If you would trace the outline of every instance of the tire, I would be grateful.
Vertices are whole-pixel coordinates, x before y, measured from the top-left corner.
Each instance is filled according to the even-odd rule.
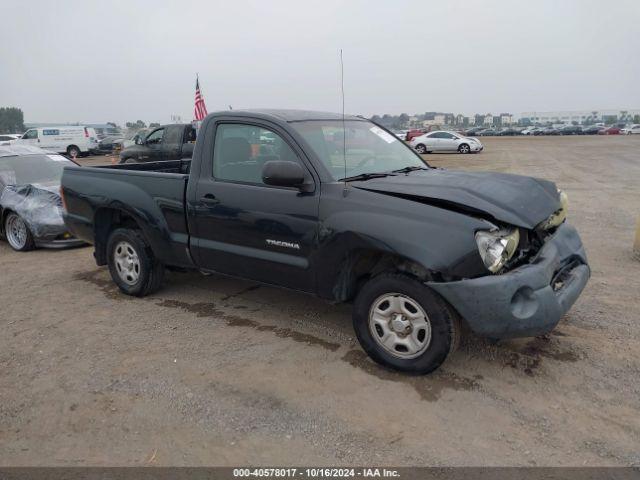
[[[107,242],[107,263],[112,278],[122,292],[132,296],[143,297],[157,291],[161,286],[164,276],[164,265],[156,259],[151,249],[139,230],[120,228],[113,231],[110,235]]]
[[[72,157],[73,158],[77,158],[81,156],[81,152],[79,148],[75,145],[71,145],[69,146],[68,146],[66,151],[68,156]]]
[[[420,154],[426,154],[427,152],[426,146],[422,144],[418,144],[415,148],[416,152]]]
[[[5,217],[4,230],[6,238],[11,248],[16,251],[26,252],[35,249],[35,242],[33,236],[24,220],[17,214],[12,212],[11,212]]]
[[[460,341],[461,327],[458,315],[449,305],[434,292],[415,279],[406,275],[397,273],[379,274],[369,280],[359,292],[354,303],[353,314],[353,324],[356,335],[363,349],[376,363],[404,372],[414,374],[427,374],[437,369],[458,346]],[[415,319],[409,320],[405,315],[415,315]],[[402,345],[404,341],[409,342],[410,348]],[[407,328],[403,333],[398,333],[400,328]],[[384,347],[382,343],[383,338],[388,338]],[[391,312],[383,316],[381,312]]]
[[[123,159],[118,163],[123,164],[131,164],[138,163],[136,159],[132,157],[128,157],[128,158]]]
[[[470,153],[470,148],[468,144],[464,143],[458,147],[458,152],[462,154],[466,154]]]

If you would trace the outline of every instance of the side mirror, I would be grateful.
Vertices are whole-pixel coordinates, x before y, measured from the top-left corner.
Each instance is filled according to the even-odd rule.
[[[304,181],[304,170],[298,163],[290,161],[267,161],[264,165],[262,171],[262,178],[264,183],[268,185],[288,187],[299,187],[303,185]]]

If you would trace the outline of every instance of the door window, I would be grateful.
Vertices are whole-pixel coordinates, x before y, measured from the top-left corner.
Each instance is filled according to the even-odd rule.
[[[179,126],[169,127],[166,130],[166,134],[164,137],[164,144],[169,145],[176,146],[182,144],[183,127]]]
[[[147,145],[151,145],[149,146],[161,144],[163,139],[165,129],[163,128],[161,129],[156,130],[149,135],[146,140]]]
[[[23,135],[22,139],[36,139],[38,138],[38,134],[37,130],[29,130]]]
[[[430,138],[434,138],[441,139],[449,138],[448,134],[447,134],[444,132],[436,132],[432,134],[431,133]]]
[[[290,146],[277,134],[267,129],[252,125],[234,124],[221,124],[217,126],[214,146],[213,175],[216,179],[237,182],[256,184],[263,184],[262,177],[262,171],[264,164],[268,161],[275,161],[279,160],[300,162],[297,156]]]

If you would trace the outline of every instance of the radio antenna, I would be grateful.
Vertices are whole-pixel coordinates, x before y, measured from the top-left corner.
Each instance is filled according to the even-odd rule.
[[[347,192],[347,179],[346,148],[346,135],[345,112],[345,106],[344,83],[344,70],[343,55],[343,51],[344,50],[340,49],[340,63],[341,85],[342,114],[343,138],[343,152],[344,174],[344,196]]]

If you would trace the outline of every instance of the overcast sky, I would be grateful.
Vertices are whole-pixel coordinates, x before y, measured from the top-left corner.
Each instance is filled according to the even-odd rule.
[[[346,112],[366,115],[442,111],[466,114],[556,110],[640,109],[640,0],[412,1],[241,1],[64,1],[37,1],[3,3],[0,33],[0,106],[22,107],[27,122],[169,121],[172,114],[181,115],[186,122],[192,119],[195,76],[197,71],[208,110],[250,107],[298,108],[337,111],[341,108],[339,93],[339,48],[344,49]]]

